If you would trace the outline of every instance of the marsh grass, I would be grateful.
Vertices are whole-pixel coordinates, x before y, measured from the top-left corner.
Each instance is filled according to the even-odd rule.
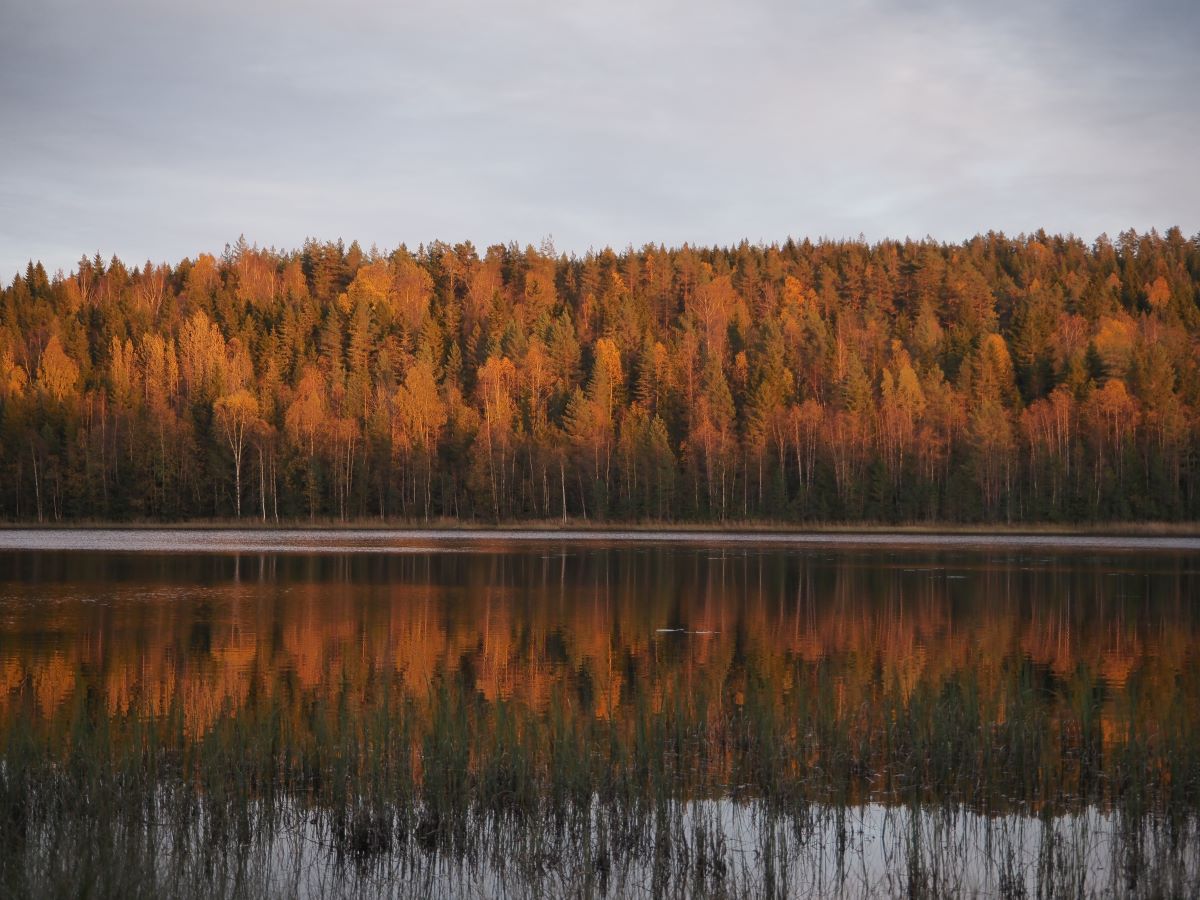
[[[737,684],[675,692],[658,703],[643,691],[611,716],[599,716],[572,691],[555,692],[540,710],[512,700],[485,700],[461,675],[439,674],[419,699],[378,673],[323,693],[272,691],[225,710],[203,734],[191,735],[180,694],[160,716],[146,715],[147,697],[114,709],[99,683],[82,674],[64,706],[44,716],[29,684],[10,695],[0,735],[0,893],[6,896],[189,897],[440,895],[781,896],[835,891],[930,896],[985,893],[1002,896],[1188,895],[1200,890],[1200,748],[1194,667],[1181,673],[1179,690],[1150,710],[1135,677],[1115,699],[1116,724],[1105,737],[1098,682],[1083,668],[1051,692],[1029,664],[1010,665],[993,684],[970,672],[911,686],[881,684],[872,702],[847,709],[830,665],[796,663],[784,698],[765,674],[747,671]]]

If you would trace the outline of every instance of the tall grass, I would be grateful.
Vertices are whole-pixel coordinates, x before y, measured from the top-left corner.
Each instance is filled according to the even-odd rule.
[[[847,709],[836,670],[827,663],[792,663],[789,690],[747,664],[735,680],[652,696],[634,689],[619,709],[603,717],[565,687],[540,708],[504,698],[487,702],[461,674],[438,673],[420,698],[378,671],[323,691],[268,691],[224,712],[201,735],[189,734],[180,691],[167,710],[151,717],[145,697],[113,712],[101,683],[82,673],[66,704],[46,716],[28,684],[13,692],[0,720],[0,896],[126,897],[187,896],[536,895],[766,896],[824,891],[844,882],[849,892],[943,896],[949,893],[1186,895],[1200,890],[1200,734],[1195,665],[1180,673],[1180,689],[1149,712],[1135,677],[1116,699],[1110,735],[1103,733],[1097,682],[1084,667],[1051,692],[1031,665],[1017,661],[987,684],[972,670],[910,686],[881,683],[871,701]]]

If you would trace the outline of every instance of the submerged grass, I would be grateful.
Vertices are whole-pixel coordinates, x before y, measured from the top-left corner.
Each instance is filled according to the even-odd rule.
[[[505,699],[485,700],[462,674],[438,674],[419,698],[376,670],[320,693],[293,686],[252,694],[200,734],[191,734],[181,693],[157,716],[146,696],[114,709],[100,682],[83,673],[63,706],[46,716],[28,684],[9,695],[0,734],[0,895],[65,897],[470,895],[771,896],[834,891],[939,896],[950,894],[1181,896],[1200,891],[1200,714],[1190,699],[1200,695],[1195,665],[1181,672],[1177,691],[1151,703],[1134,677],[1102,717],[1103,688],[1085,668],[1053,686],[1025,662],[986,677],[973,671],[911,685],[880,684],[870,702],[848,705],[841,678],[829,664],[796,662],[787,673],[745,671],[729,683],[658,694],[636,690],[618,710],[601,714],[583,684],[551,693],[543,708]]]

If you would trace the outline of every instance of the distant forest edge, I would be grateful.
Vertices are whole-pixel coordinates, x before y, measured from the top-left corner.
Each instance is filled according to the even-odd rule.
[[[82,259],[74,274],[52,278],[36,263],[0,293],[0,518],[16,521],[365,518],[489,521],[570,517],[601,521],[1032,521],[1175,520],[1200,519],[1200,241],[1175,229],[1087,242],[1056,236],[980,236],[964,243],[823,241],[726,248],[658,247],[566,257],[551,248],[433,244],[386,253],[311,241],[298,252],[263,251],[240,240],[219,258],[204,254],[174,266]]]

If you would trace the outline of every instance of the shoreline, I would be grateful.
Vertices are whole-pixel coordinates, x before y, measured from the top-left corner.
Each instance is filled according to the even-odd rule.
[[[251,528],[191,526],[170,528],[84,527],[60,528],[0,529],[0,553],[85,552],[148,554],[393,554],[485,551],[501,546],[575,545],[602,548],[610,545],[794,550],[845,549],[963,550],[972,552],[1057,551],[1200,553],[1200,533],[1128,533],[1024,531],[859,529],[855,530],[722,530],[710,529],[452,528]]]
[[[811,535],[949,537],[963,536],[1096,537],[1200,537],[1200,522],[1117,522],[1072,524],[1050,523],[956,523],[952,522],[886,523],[797,523],[766,521],[715,523],[599,522],[546,520],[479,523],[440,520],[429,522],[368,519],[345,521],[299,520],[263,523],[259,520],[219,520],[166,522],[134,521],[87,521],[44,523],[0,522],[0,533],[23,532],[235,532],[267,535],[286,533],[389,533],[443,537],[459,535],[598,535],[640,534],[717,536],[730,535],[801,537]]]

